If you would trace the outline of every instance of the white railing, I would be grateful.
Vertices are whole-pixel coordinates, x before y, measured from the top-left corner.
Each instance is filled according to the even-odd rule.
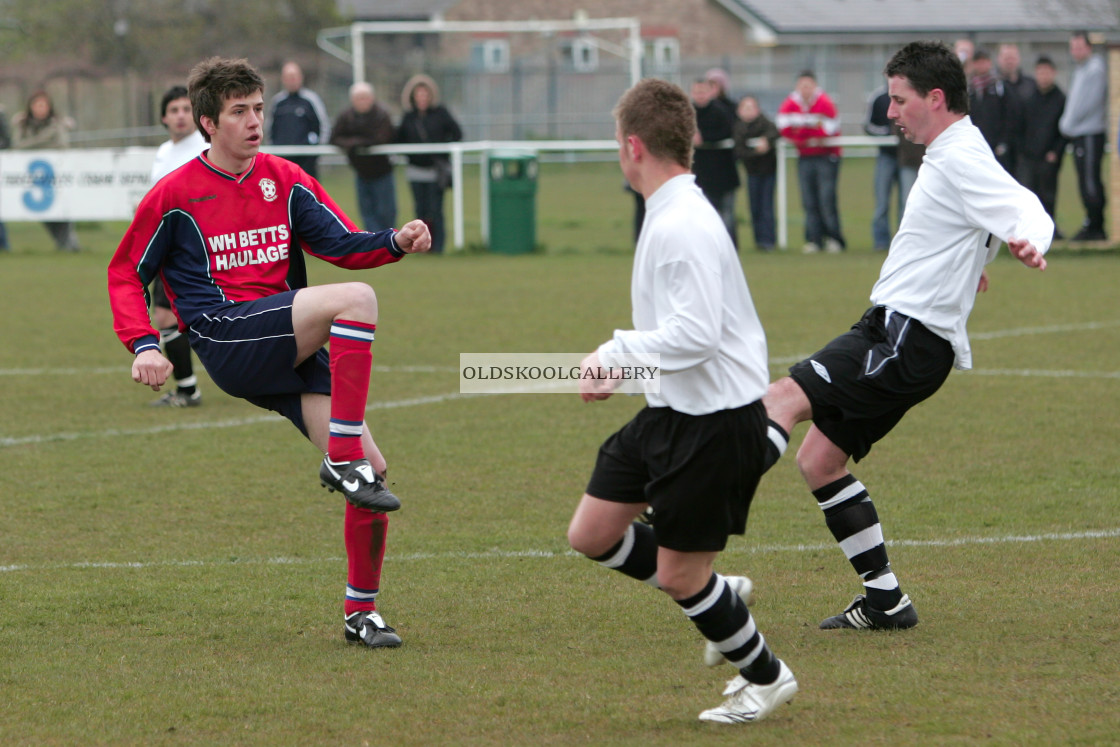
[[[452,190],[452,243],[455,249],[464,248],[462,177],[463,157],[464,153],[478,153],[480,157],[480,223],[484,242],[488,239],[489,221],[489,153],[496,151],[568,152],[600,152],[617,151],[618,145],[614,139],[591,141],[482,141],[433,144],[385,145],[361,149],[362,153],[390,155],[405,155],[410,153],[449,154],[453,171]],[[796,157],[796,149],[788,141],[780,139],[777,146],[778,165],[775,207],[779,247],[788,247],[788,239],[787,160]],[[860,136],[843,136],[824,139],[822,144],[871,149],[898,142],[892,137]],[[280,155],[338,154],[338,150],[331,146],[264,146],[262,150]],[[848,156],[876,155],[876,150],[868,153],[857,152]],[[731,147],[729,140],[722,147]]]

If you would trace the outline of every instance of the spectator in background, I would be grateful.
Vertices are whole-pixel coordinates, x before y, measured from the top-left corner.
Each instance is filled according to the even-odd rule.
[[[158,147],[151,171],[151,181],[153,185],[164,176],[191,160],[209,147],[207,142],[195,124],[188,92],[185,86],[177,85],[166,91],[161,100],[161,122],[168,131],[169,139]]]
[[[691,97],[697,120],[697,131],[694,137],[695,152],[691,171],[696,175],[696,183],[720,216],[732,239],[733,245],[738,249],[736,217],[734,212],[735,194],[740,182],[733,151],[728,146],[733,134],[733,129],[736,118],[735,108],[727,98],[720,74],[725,78],[726,74],[719,70],[710,70],[704,77],[695,81],[691,88]]]
[[[757,98],[748,95],[741,99],[737,110],[738,118],[733,127],[734,155],[743,165],[747,174],[747,194],[756,249],[763,251],[772,251],[776,244],[776,237],[774,213],[774,198],[777,168],[776,146],[780,135],[775,124],[762,113]]]
[[[636,246],[640,236],[645,216],[645,199],[640,193],[633,189],[628,181],[623,180],[623,190],[632,196],[634,201],[633,236],[634,242]]]
[[[973,40],[966,38],[962,38],[955,41],[954,46],[954,51],[957,57],[960,61],[965,72],[966,80],[971,76],[972,68],[972,61],[975,51],[975,46]]]
[[[320,97],[314,91],[303,87],[304,78],[302,70],[297,63],[289,61],[283,65],[281,72],[281,82],[284,89],[271,99],[268,114],[270,143],[274,145],[296,145],[300,146],[324,144],[330,142],[330,124],[325,107]],[[292,156],[286,158],[299,166],[312,177],[318,179],[318,156]]]
[[[1003,81],[1005,89],[1013,96],[1019,115],[1011,126],[1012,134],[1008,147],[1007,162],[1011,167],[1012,175],[1018,174],[1019,152],[1023,135],[1023,118],[1029,114],[1025,109],[1026,101],[1031,98],[1038,88],[1035,78],[1023,73],[1021,67],[1021,55],[1017,44],[1007,43],[1000,45],[996,61],[999,77]]]
[[[999,76],[1004,83],[1006,88],[1016,95],[1021,102],[1028,100],[1038,87],[1035,79],[1023,73],[1021,67],[1021,57],[1018,45],[1010,43],[1000,44],[997,56],[997,64]]]
[[[925,146],[914,142],[906,138],[896,122],[893,126],[893,131],[898,138],[899,182],[899,221],[900,225],[910,192],[918,176],[918,172],[924,158]]]
[[[1101,175],[1101,170],[1108,116],[1108,74],[1103,57],[1094,54],[1086,31],[1078,31],[1073,34],[1069,43],[1071,55],[1075,63],[1065,108],[1059,124],[1061,133],[1072,142],[1081,198],[1087,214],[1080,230],[1071,238],[1075,241],[1097,241],[1107,239],[1104,224],[1105,195]]]
[[[990,55],[985,49],[978,49],[973,56],[972,75],[969,79],[970,116],[973,122],[980,130],[1001,165],[1010,173],[1014,174],[1015,166],[1011,159],[1013,155],[1012,145],[1020,114],[1020,106],[1015,96],[994,73]]]
[[[897,145],[884,145],[879,147],[876,161],[873,182],[875,205],[872,226],[873,247],[875,251],[886,251],[889,247],[892,234],[890,215],[890,199],[893,186],[898,185],[900,174]],[[893,125],[886,115],[891,102],[885,87],[872,95],[863,128],[868,135],[877,136],[893,136]],[[901,190],[899,188],[898,209],[898,219],[901,220],[903,205]]]
[[[840,122],[836,107],[826,93],[818,86],[814,72],[806,70],[799,74],[795,89],[781,104],[777,118],[780,134],[794,144],[799,152],[798,173],[805,220],[805,253],[821,252],[822,247],[830,253],[843,251],[846,247],[841,229],[836,194],[841,154],[841,148],[824,144],[823,139],[839,135]]]
[[[9,125],[8,119],[2,108],[0,108],[0,150],[11,148],[11,131]],[[0,221],[0,252],[10,251],[10,247],[7,235],[6,226]]]
[[[1059,124],[1066,102],[1065,94],[1056,84],[1056,70],[1052,59],[1045,55],[1039,57],[1035,66],[1036,88],[1024,105],[1023,128],[1018,155],[1016,176],[1018,181],[1037,195],[1047,213],[1054,219],[1059,172],[1067,140],[1060,132]],[[1055,239],[1063,237],[1055,226]]]
[[[890,218],[890,206],[892,187],[897,186],[897,222],[901,222],[907,197],[914,182],[924,153],[924,146],[910,142],[902,137],[897,127],[887,116],[890,100],[889,95],[884,87],[872,95],[863,131],[872,136],[893,136],[898,144],[880,146],[874,173],[875,210],[872,223],[873,246],[875,251],[886,251],[889,247],[893,234]]]
[[[14,148],[26,150],[35,149],[66,149],[69,145],[69,132],[74,128],[74,122],[68,117],[58,115],[48,94],[42,89],[32,94],[28,101],[27,108],[13,117]],[[78,252],[80,249],[74,224],[70,222],[44,222],[44,226],[52,237],[59,251]]]
[[[427,75],[417,74],[407,82],[402,92],[402,106],[405,110],[396,139],[401,143],[441,143],[456,142],[462,139],[461,128],[448,109],[439,103],[439,90],[434,80]],[[445,241],[445,229],[443,207],[445,190],[451,186],[451,169],[447,154],[425,154],[409,154],[409,165],[406,172],[414,199],[416,216],[427,224],[432,238],[431,253],[443,253]]]
[[[150,403],[152,406],[179,408],[201,406],[201,394],[198,388],[189,340],[179,329],[179,322],[173,310],[161,277],[158,273],[151,283],[149,295],[151,300],[149,311],[153,325],[159,330],[161,347],[165,356],[173,366],[172,374],[176,385],[174,391],[169,391]],[[170,139],[158,148],[151,172],[152,186],[165,176],[196,157],[210,146],[196,125],[187,87],[179,85],[169,89],[161,99],[161,122],[167,128]]]
[[[333,125],[330,143],[344,150],[356,174],[356,192],[365,230],[373,233],[394,227],[397,211],[395,182],[392,163],[387,155],[357,154],[359,148],[392,143],[397,135],[389,112],[377,102],[374,87],[365,81],[351,85],[349,95],[351,107],[340,114]]]

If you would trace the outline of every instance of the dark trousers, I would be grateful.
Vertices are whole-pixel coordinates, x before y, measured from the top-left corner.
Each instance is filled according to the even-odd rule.
[[[750,210],[754,238],[757,249],[770,250],[776,245],[775,221],[774,214],[774,197],[776,182],[776,174],[760,175],[748,174],[747,181],[748,203]]]
[[[410,184],[414,199],[416,216],[428,226],[432,240],[431,253],[437,254],[443,252],[445,241],[445,233],[443,207],[444,191],[436,182],[424,182],[412,181]]]
[[[1081,199],[1086,210],[1086,218],[1084,227],[1090,230],[1104,230],[1104,218],[1105,196],[1101,175],[1101,170],[1105,141],[1105,133],[1099,133],[1071,138]]]
[[[1056,197],[1060,167],[1060,160],[1053,163],[1048,162],[1043,159],[1037,159],[1020,156],[1018,161],[1017,180],[1035,194],[1039,199],[1047,213],[1053,218],[1055,214]]]
[[[819,246],[824,238],[832,238],[839,242],[842,247],[846,245],[841,230],[837,201],[837,186],[840,164],[839,156],[820,155],[818,156],[800,156],[798,163],[798,171],[802,201],[805,217],[805,240]]]

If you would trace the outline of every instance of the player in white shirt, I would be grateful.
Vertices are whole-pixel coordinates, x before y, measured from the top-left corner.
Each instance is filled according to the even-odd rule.
[[[984,266],[994,258],[1002,241],[1026,267],[1044,269],[1054,226],[1036,196],[1007,175],[968,116],[968,99],[963,67],[951,50],[937,42],[914,42],[900,49],[885,67],[891,101],[887,116],[898,124],[907,140],[928,146],[900,226],[870,297],[873,305],[855,326],[806,360],[790,367],[790,376],[773,383],[764,399],[770,420],[768,467],[784,453],[790,430],[800,422],[814,421],[797,453],[797,463],[834,536],[864,584],[864,591],[840,614],[822,621],[820,628],[904,629],[918,624],[917,613],[889,565],[879,518],[864,486],[848,471],[848,460],[858,461],[915,405],[936,392],[953,367],[972,367],[966,325],[977,292],[988,288]]]
[[[625,93],[614,110],[620,163],[625,180],[645,198],[646,213],[635,256],[631,290],[635,330],[620,330],[583,361],[584,373],[618,366],[624,354],[660,354],[660,393],[647,393],[647,406],[602,445],[586,491],[572,519],[568,534],[572,548],[607,567],[657,587],[673,598],[709,642],[705,660],[714,665],[727,660],[740,671],[724,691],[726,702],[700,714],[700,720],[738,724],[761,719],[794,696],[798,685],[788,667],[772,654],[746,607],[752,584],[746,577],[722,577],[712,569],[730,534],[743,534],[749,507],[762,472],[766,453],[766,413],[761,401],[768,381],[766,342],[734,246],[718,214],[697,186],[690,170],[696,121],[691,101],[681,88],[661,80],[645,79]],[[618,380],[581,378],[581,396],[585,402],[609,398]],[[653,525],[635,521],[649,506],[656,512]]]
[[[201,397],[193,367],[192,352],[187,338],[180,333],[177,320],[164,290],[162,280],[158,277],[152,282],[150,311],[153,323],[160,331],[160,340],[164,353],[173,365],[173,376],[176,381],[176,388],[150,403],[160,407],[193,407],[201,404]],[[188,92],[185,86],[174,86],[165,93],[161,102],[161,119],[171,138],[159,147],[151,170],[151,181],[153,185],[163,177],[194,158],[208,148],[208,144],[196,125]]]
[[[150,180],[153,185],[161,178],[206,150],[208,146],[202,134],[196,127],[187,90],[184,86],[174,86],[164,94],[161,104],[161,121],[167,129],[170,139],[159,147],[152,167]]]

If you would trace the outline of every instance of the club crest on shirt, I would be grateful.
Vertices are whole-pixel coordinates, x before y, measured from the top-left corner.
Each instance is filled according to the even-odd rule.
[[[271,202],[277,198],[278,194],[275,182],[270,179],[262,178],[259,183],[263,196],[266,201]]]

